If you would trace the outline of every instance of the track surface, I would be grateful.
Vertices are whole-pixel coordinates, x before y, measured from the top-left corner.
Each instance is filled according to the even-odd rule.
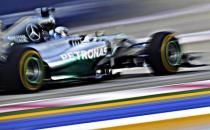
[[[210,76],[210,71],[206,71],[206,67],[202,69],[198,69],[194,71],[182,71],[176,74],[177,75],[163,76],[152,76],[151,74],[147,73],[143,73],[135,74],[131,71],[130,74],[126,74],[119,78],[112,80],[103,81],[98,83],[73,83],[64,85],[62,84],[58,84],[51,86],[45,86],[45,87],[41,92],[32,94],[19,94],[2,91],[0,92],[1,96],[0,100],[0,104],[7,104],[21,102],[25,102],[30,101],[47,99],[52,98],[56,98],[70,96],[74,96],[88,94],[99,93],[116,91],[123,90],[139,88],[152,87],[166,85],[181,83],[190,82],[195,81],[208,80]],[[141,69],[137,71],[145,71]]]
[[[138,69],[139,73],[133,73],[133,71],[129,72],[121,77],[113,80],[109,80],[97,83],[75,83],[63,85],[64,84],[58,84],[51,86],[46,86],[42,91],[38,93],[28,94],[19,94],[8,92],[1,90],[0,93],[1,96],[0,101],[0,105],[5,104],[38,100],[61,97],[70,96],[82,95],[86,94],[99,93],[114,91],[130,89],[150,87],[173,84],[187,82],[195,81],[206,80],[210,79],[210,71],[209,67],[204,67],[200,68],[192,69],[181,71],[175,75],[165,76],[153,76],[144,69]],[[187,15],[178,16],[171,18],[167,18],[148,22],[144,22],[123,26],[116,27],[111,29],[105,29],[109,32],[122,32],[133,35],[138,36],[145,36],[153,31],[167,29],[169,28],[178,32],[183,33],[187,33],[199,31],[204,30],[208,30],[210,27],[209,21],[210,15],[209,11],[205,12]],[[183,50],[188,52],[197,50],[202,51],[208,51],[210,46],[207,41],[198,44],[188,45],[184,45]],[[203,60],[210,59],[206,56],[207,58]]]

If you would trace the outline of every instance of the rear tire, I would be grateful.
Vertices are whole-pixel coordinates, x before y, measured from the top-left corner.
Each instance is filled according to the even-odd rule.
[[[159,32],[152,35],[147,51],[148,55],[147,62],[150,66],[154,73],[154,74],[159,75],[172,74],[177,72],[179,68],[181,61],[181,49],[178,40],[173,33],[169,32]]]
[[[8,71],[8,73],[5,73],[4,80],[5,82],[6,80],[6,86],[11,90],[17,90],[31,92],[39,91],[42,86],[44,78],[44,65],[42,61],[41,57],[38,52],[29,48],[17,47],[15,48],[14,48],[10,56],[9,57],[7,64],[6,71]]]

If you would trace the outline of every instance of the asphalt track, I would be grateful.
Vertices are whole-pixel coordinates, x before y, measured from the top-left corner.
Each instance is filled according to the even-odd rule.
[[[210,71],[206,71],[205,67],[204,69],[200,69],[193,71],[184,71],[180,72],[175,75],[165,76],[152,76],[152,75],[148,73],[132,74],[126,74],[121,77],[117,79],[104,81],[96,83],[73,83],[64,85],[62,84],[58,84],[49,86],[45,86],[42,91],[38,93],[28,94],[18,94],[9,92],[1,91],[1,97],[0,101],[1,105],[21,102],[25,102],[39,100],[54,98],[64,97],[71,96],[75,96],[89,94],[108,92],[124,90],[131,89],[142,88],[159,86],[166,85],[181,83],[196,81],[208,80],[210,76]]]
[[[80,83],[60,84],[52,85],[48,85],[43,88],[43,90],[37,93],[27,94],[19,94],[2,90],[0,92],[1,97],[0,100],[0,105],[14,103],[31,101],[62,97],[71,96],[75,96],[89,94],[108,92],[123,90],[133,89],[138,88],[152,87],[171,84],[188,82],[206,80],[210,79],[210,71],[209,67],[199,67],[201,68],[186,69],[182,70],[178,73],[174,75],[166,76],[154,76],[149,73],[147,69],[138,69],[138,73],[136,73],[136,69],[125,72],[121,77],[111,80],[99,82],[89,83],[91,82]],[[161,30],[165,30],[169,29],[181,33],[190,33],[204,30],[208,30],[210,27],[209,21],[210,15],[209,10],[207,10],[199,13],[180,15],[172,17],[160,18],[160,19],[136,23],[127,24],[126,26],[117,26],[113,28],[104,28],[109,33],[123,32],[138,37],[143,37],[155,31]],[[207,40],[203,42],[183,45],[183,50],[186,52],[193,52],[197,51],[208,52],[210,46]],[[209,55],[205,53],[205,58],[200,63],[208,63]],[[89,30],[85,30],[85,31],[89,32]]]

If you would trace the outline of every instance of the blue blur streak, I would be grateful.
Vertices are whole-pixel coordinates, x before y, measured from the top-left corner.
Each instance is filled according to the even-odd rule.
[[[210,106],[210,95],[205,95],[207,96],[204,96],[189,98],[174,100],[165,101],[148,103],[119,107],[103,109],[79,112],[75,113],[70,113],[54,115],[32,118],[25,119],[21,119],[10,121],[0,122],[0,130],[2,130],[9,129],[7,130],[16,129],[26,130],[33,129],[37,129],[54,127],[61,126],[78,124],[85,123],[100,121],[116,119],[123,118],[138,116],[148,115],[153,114],[168,112],[183,110],[205,107],[206,107]]]
[[[17,1],[11,0],[3,0],[0,5],[4,5],[0,9],[0,18],[4,23],[5,27],[9,27],[10,26],[16,21],[22,17],[26,16],[39,15],[34,9],[44,7],[54,7],[56,8],[56,12],[54,14],[55,17],[58,25],[63,25],[72,27],[80,25],[80,26],[87,23],[79,23],[82,21],[97,21],[98,17],[104,18],[103,17],[103,15],[107,15],[110,16],[110,13],[114,13],[114,17],[117,13],[116,8],[115,11],[111,11],[105,12],[102,11],[106,10],[106,8],[113,9],[117,6],[115,4],[118,2],[111,1],[85,0],[58,0],[60,1],[54,0],[48,0],[42,1],[44,0],[38,0],[29,2],[29,0],[21,0]],[[117,5],[121,7],[123,5],[123,1],[122,3],[118,3]],[[102,14],[98,12],[102,12],[103,12]]]

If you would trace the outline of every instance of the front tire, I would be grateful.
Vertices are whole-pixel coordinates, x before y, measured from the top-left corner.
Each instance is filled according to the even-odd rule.
[[[8,60],[7,68],[7,72],[8,71],[10,72],[5,75],[5,78],[7,87],[11,90],[18,90],[32,92],[39,91],[42,86],[44,78],[44,66],[41,57],[38,52],[32,49],[20,47],[19,48],[15,48],[12,52]]]
[[[155,33],[152,37],[149,43],[148,49],[147,50],[148,56],[147,61],[149,64],[154,73],[154,74],[159,75],[172,74],[177,72],[179,68],[181,61],[181,48],[179,44],[178,40],[173,33],[169,32],[158,32],[160,33]]]

